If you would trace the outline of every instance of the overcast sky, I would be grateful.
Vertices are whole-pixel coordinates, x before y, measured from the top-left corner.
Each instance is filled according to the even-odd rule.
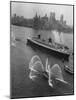
[[[73,25],[73,6],[69,6],[65,5],[67,6],[61,5],[54,5],[42,4],[28,3],[13,2],[12,1],[11,8],[12,12],[10,13],[14,14],[15,13],[20,16],[24,16],[26,18],[33,18],[35,15],[37,11],[38,15],[43,16],[44,16],[46,12],[48,17],[49,15],[50,17],[50,12],[55,12],[56,14],[56,19],[60,19],[60,15],[63,14],[64,16],[64,20],[68,21],[67,22],[67,24],[72,25]]]

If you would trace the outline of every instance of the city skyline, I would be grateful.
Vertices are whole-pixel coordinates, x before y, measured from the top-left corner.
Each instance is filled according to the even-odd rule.
[[[41,4],[27,3],[17,3],[19,2],[15,3],[17,2],[12,2],[11,7],[11,12],[12,10],[11,14],[13,15],[15,13],[19,16],[24,16],[26,18],[33,18],[35,15],[37,11],[38,17],[40,14],[40,17],[45,16],[46,13],[49,18],[50,16],[50,12],[55,12],[55,16],[57,20],[60,20],[60,17],[63,13],[64,19],[64,21],[65,19],[68,25],[73,25],[73,6],[68,6],[64,5],[66,6],[62,5],[53,5],[49,4],[51,5],[45,4]]]

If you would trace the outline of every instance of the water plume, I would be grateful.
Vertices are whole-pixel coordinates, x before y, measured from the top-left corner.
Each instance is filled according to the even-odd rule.
[[[54,64],[50,69],[50,65],[48,66],[49,68],[48,67],[49,71],[49,85],[51,81],[52,83],[52,78],[56,79],[57,80],[67,84],[67,83],[68,82],[64,81],[61,68],[60,67],[58,64]]]
[[[12,43],[10,44],[14,47],[16,47],[15,40],[15,36],[13,32],[11,33],[11,37]]]
[[[39,56],[37,55],[36,55],[32,57],[29,64],[30,74],[29,75],[30,79],[32,79],[33,80],[37,75],[38,74],[42,73],[44,70],[44,68],[41,60]]]
[[[46,75],[48,80],[49,86],[53,87],[53,82],[52,84],[53,79],[56,80],[57,80],[66,84],[68,83],[65,81],[64,81],[61,68],[60,67],[58,64],[54,64],[53,66],[50,66],[48,62],[48,57],[46,60],[45,66],[43,66],[42,62],[39,56],[37,55],[36,55],[32,57],[30,63],[29,62],[29,67],[30,71],[29,78],[33,80],[39,76],[36,75],[40,74],[46,77]]]
[[[54,41],[61,44],[64,44],[64,37],[62,32],[59,33],[58,31],[52,31],[52,32],[54,36]]]

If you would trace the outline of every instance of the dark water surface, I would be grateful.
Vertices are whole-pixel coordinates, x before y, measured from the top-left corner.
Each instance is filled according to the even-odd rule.
[[[65,95],[69,94],[73,94],[73,75],[71,75],[64,70],[64,65],[61,59],[59,59],[59,58],[47,53],[48,52],[44,52],[32,47],[27,45],[27,37],[28,37],[41,32],[41,33],[45,35],[44,36],[45,38],[46,32],[48,33],[46,34],[50,34],[50,31],[39,31],[31,29],[33,28],[28,28],[15,26],[11,26],[11,96],[12,98],[27,97],[33,97],[46,96]],[[54,86],[53,88],[49,86],[48,82],[45,78],[41,76],[36,79],[36,81],[32,81],[29,77],[29,62],[34,55],[38,55],[41,59],[43,63],[44,67],[45,65],[45,61],[47,57],[49,61],[50,66],[51,65],[52,65],[56,63],[59,64],[62,70],[63,77],[65,81],[66,81],[71,85],[67,85],[60,82],[58,82],[55,80],[54,79],[55,83],[54,81]],[[73,34],[67,34],[69,33],[64,34],[63,32],[62,37],[62,39],[63,43],[67,45],[70,49],[72,52],[73,50]],[[59,37],[55,34],[51,34],[51,36],[56,42],[60,42]],[[14,41],[14,36],[16,39],[20,39],[18,41]],[[12,44],[13,42],[15,45],[14,47]]]

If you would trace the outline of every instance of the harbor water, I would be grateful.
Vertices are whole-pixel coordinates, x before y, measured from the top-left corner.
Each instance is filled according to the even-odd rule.
[[[60,34],[53,32],[42,30],[35,30],[31,28],[25,27],[23,27],[11,25],[11,32],[10,37],[11,37],[10,41],[10,45],[11,61],[11,94],[12,98],[23,97],[33,97],[46,96],[65,95],[69,94],[73,94],[73,92],[74,76],[68,73],[64,70],[64,65],[61,59],[56,56],[54,56],[50,53],[44,52],[29,45],[27,45],[27,38],[30,36],[34,36],[38,34],[42,34],[43,38],[48,37],[50,36],[54,41],[65,45],[69,47],[72,53],[73,51],[73,33],[62,33]],[[29,77],[29,63],[31,59],[34,55],[38,55],[40,58],[45,68],[45,62],[47,58],[50,65],[51,66],[57,63],[61,67],[62,73],[64,80],[68,82],[71,85],[67,85],[60,82],[61,83],[55,82],[54,84],[54,88],[50,87],[48,83],[48,81],[41,77],[39,77],[34,81],[32,81]]]

